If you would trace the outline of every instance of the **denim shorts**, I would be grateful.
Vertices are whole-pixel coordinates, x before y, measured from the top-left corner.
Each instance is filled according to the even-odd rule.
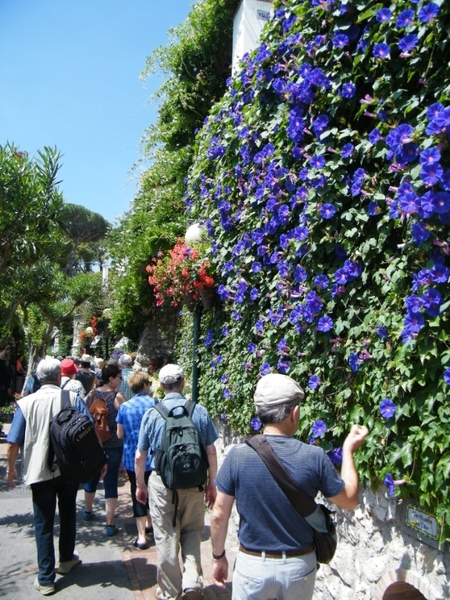
[[[107,457],[107,471],[103,481],[105,494],[105,498],[118,498],[118,482],[119,470],[122,460],[123,451],[122,447],[104,449]],[[98,474],[84,485],[84,491],[91,493],[96,492],[100,477],[100,471]]]

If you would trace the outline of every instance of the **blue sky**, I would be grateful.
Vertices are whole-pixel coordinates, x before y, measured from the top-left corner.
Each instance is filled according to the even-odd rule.
[[[184,20],[192,8],[194,0],[0,0],[0,146],[10,141],[33,157],[45,146],[57,147],[63,155],[60,173],[61,189],[67,202],[79,204],[101,214],[111,222],[128,209],[136,191],[137,177],[130,173],[139,156],[139,141],[146,128],[156,120],[157,106],[149,100],[152,95],[159,88],[161,81],[156,75],[145,81],[138,79],[148,57],[156,47],[168,44],[168,30]]]

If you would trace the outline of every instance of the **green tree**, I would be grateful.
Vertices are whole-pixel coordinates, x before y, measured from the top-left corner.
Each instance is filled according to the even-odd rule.
[[[137,342],[147,321],[151,318],[154,302],[149,292],[145,268],[152,256],[173,246],[177,238],[184,235],[187,224],[185,212],[184,181],[192,161],[192,150],[196,129],[201,126],[213,103],[221,97],[231,70],[232,30],[233,17],[239,0],[206,0],[197,3],[185,21],[170,32],[171,42],[169,46],[159,48],[148,58],[142,77],[146,78],[161,71],[166,79],[154,99],[160,103],[157,122],[144,133],[142,145],[143,160],[151,160],[151,165],[142,175],[139,191],[129,212],[124,215],[118,227],[108,235],[108,249],[112,263],[111,281],[113,298],[111,327],[117,332],[124,333]],[[169,316],[167,322],[175,323]]]

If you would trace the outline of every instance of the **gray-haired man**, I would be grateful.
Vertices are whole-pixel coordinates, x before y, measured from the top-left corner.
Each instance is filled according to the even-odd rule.
[[[213,553],[212,575],[215,584],[223,588],[228,574],[228,565],[224,547],[230,515],[235,498],[240,519],[239,538],[240,546],[233,575],[233,600],[255,599],[310,600],[313,594],[316,571],[316,559],[311,528],[299,514],[281,490],[256,452],[246,444],[231,448],[216,478],[218,492],[211,519],[211,537]],[[305,396],[298,384],[287,375],[270,374],[261,378],[257,385],[254,397],[258,416],[264,426],[264,434],[278,457],[300,487],[313,498],[319,491],[332,502],[345,509],[356,507],[358,495],[358,477],[354,466],[352,454],[362,443],[368,432],[367,428],[354,426],[344,443],[342,468],[340,476],[322,449],[301,442],[293,438],[298,429],[300,413],[299,402]]]
[[[56,571],[60,574],[66,574],[79,563],[78,555],[74,552],[76,531],[76,498],[79,484],[67,483],[58,470],[49,470],[48,461],[50,439],[49,435],[50,423],[53,418],[61,409],[61,362],[53,358],[46,358],[39,363],[36,374],[42,384],[38,391],[19,400],[18,405],[7,439],[9,444],[7,452],[7,472],[6,481],[12,488],[17,477],[16,462],[20,447],[23,447],[22,473],[25,484],[31,485],[38,564],[38,574],[33,585],[43,596],[55,593],[55,558],[53,536],[53,530],[57,499],[59,510],[60,522],[59,553],[60,561]],[[74,408],[90,417],[83,400],[73,392],[70,392],[71,403]]]

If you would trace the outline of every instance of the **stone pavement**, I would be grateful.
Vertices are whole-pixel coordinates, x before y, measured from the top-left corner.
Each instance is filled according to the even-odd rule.
[[[55,585],[59,600],[135,600],[155,600],[156,566],[156,549],[153,543],[148,550],[143,551],[133,547],[132,542],[136,536],[135,522],[132,513],[128,480],[122,472],[119,481],[119,497],[116,522],[120,533],[112,539],[105,536],[103,489],[99,488],[94,506],[95,519],[86,524],[82,519],[83,491],[79,490],[77,502],[78,516],[77,547],[82,563],[66,576],[58,576]],[[19,600],[42,597],[33,587],[33,581],[37,573],[31,495],[29,488],[20,483],[13,489],[8,488],[5,481],[6,455],[7,446],[4,435],[0,433],[0,554],[2,565],[0,572],[0,598]],[[202,537],[202,564],[204,572],[204,589],[207,600],[231,600],[231,583],[225,591],[213,585],[211,579],[211,549],[208,517]],[[227,544],[227,553],[231,570],[236,552],[236,545]],[[59,526],[57,518],[54,530],[57,536]]]

